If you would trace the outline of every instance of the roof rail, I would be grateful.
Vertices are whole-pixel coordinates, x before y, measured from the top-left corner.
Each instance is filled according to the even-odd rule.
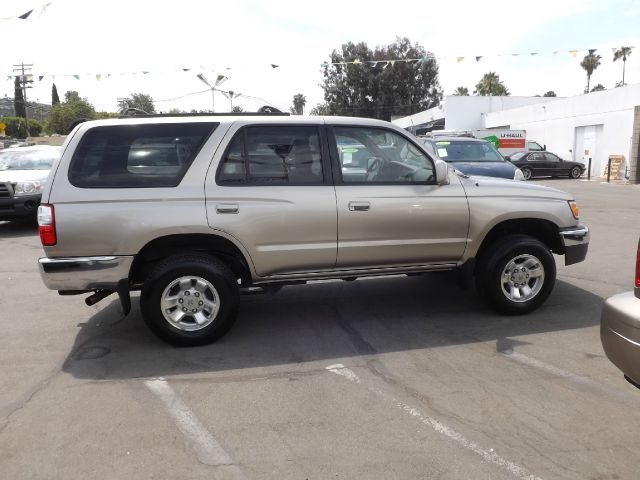
[[[158,117],[178,117],[201,116],[289,116],[290,114],[286,112],[283,112],[275,107],[269,106],[262,106],[255,112],[230,112],[216,113],[212,112],[196,113],[168,113],[152,114],[138,108],[127,108],[122,111],[119,118],[139,117],[143,118]]]

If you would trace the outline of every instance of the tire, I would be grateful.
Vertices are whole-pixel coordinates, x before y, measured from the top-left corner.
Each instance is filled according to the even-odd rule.
[[[521,169],[522,172],[525,180],[530,180],[532,176],[532,170],[529,168],[525,167]]]
[[[146,324],[158,337],[173,345],[183,347],[209,344],[220,338],[229,331],[236,319],[239,305],[239,289],[235,276],[225,264],[210,256],[193,254],[172,256],[160,263],[144,281],[140,299],[142,313]]]
[[[580,178],[582,174],[582,170],[580,167],[576,166],[570,170],[570,174],[569,175],[572,179],[576,179]]]
[[[556,268],[553,256],[545,244],[534,238],[526,235],[510,235],[491,245],[484,253],[480,259],[476,273],[476,286],[478,291],[487,304],[500,313],[508,315],[517,315],[529,313],[537,309],[549,296],[555,283],[556,273]]]

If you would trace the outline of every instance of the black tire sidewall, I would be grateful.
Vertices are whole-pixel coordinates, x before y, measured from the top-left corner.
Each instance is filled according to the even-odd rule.
[[[223,336],[232,326],[236,318],[239,304],[239,293],[237,284],[232,274],[225,265],[211,258],[189,256],[172,259],[164,263],[155,269],[144,283],[140,298],[142,314],[148,327],[158,336],[169,343],[176,346],[194,346],[208,344]],[[160,307],[161,296],[165,289],[170,283],[178,278],[191,275],[202,277],[211,283],[215,288],[219,296],[220,308],[214,321],[203,329],[191,332],[180,330],[173,326],[165,319]]]
[[[580,168],[578,167],[573,167],[570,171],[570,177],[574,179],[578,179],[582,174],[582,172]],[[576,171],[578,171],[578,175],[574,175],[575,170]]]
[[[522,235],[515,235],[493,246],[489,258],[482,267],[482,272],[478,277],[479,291],[492,308],[503,314],[512,315],[526,314],[536,309],[545,302],[553,289],[556,277],[556,270],[555,261],[552,254],[544,244],[534,238]],[[511,301],[503,294],[501,281],[503,269],[513,258],[525,254],[530,254],[539,259],[545,269],[545,278],[541,291],[531,300],[520,303]]]
[[[530,168],[526,167],[525,167],[520,170],[523,172],[523,175],[525,179],[525,180],[529,180],[532,178],[533,174],[532,170]],[[529,172],[529,175],[527,176],[526,172]]]

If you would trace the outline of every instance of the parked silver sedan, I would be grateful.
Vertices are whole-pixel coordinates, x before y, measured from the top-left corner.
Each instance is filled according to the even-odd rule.
[[[601,339],[606,355],[624,374],[626,379],[640,389],[640,243],[639,241],[636,260],[635,285],[634,291],[627,292],[613,296],[607,299],[604,305],[601,317]]]

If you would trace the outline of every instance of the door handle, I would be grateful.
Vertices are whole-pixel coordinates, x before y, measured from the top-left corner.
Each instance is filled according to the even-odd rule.
[[[239,205],[237,204],[232,204],[229,203],[225,204],[217,204],[216,207],[216,212],[219,214],[237,214],[239,211]]]
[[[365,201],[364,202],[352,201],[348,203],[348,206],[350,211],[369,211],[370,209],[370,203]]]

